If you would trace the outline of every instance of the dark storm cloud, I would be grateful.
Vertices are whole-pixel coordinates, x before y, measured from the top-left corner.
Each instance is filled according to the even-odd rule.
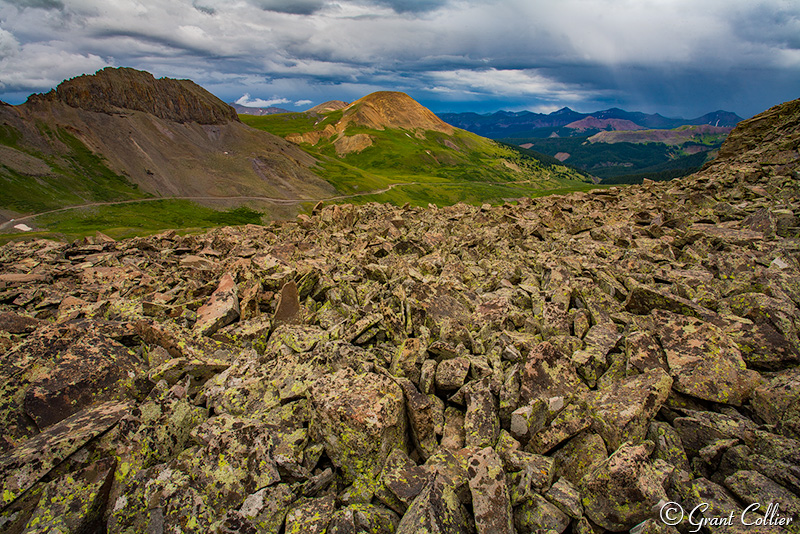
[[[63,79],[110,65],[142,68],[160,76],[190,77],[230,102],[248,94],[251,101],[354,99],[376,89],[402,89],[437,110],[501,108],[548,110],[566,105],[585,111],[611,105],[692,116],[724,106],[743,115],[752,114],[780,101],[795,97],[800,81],[800,6],[795,0],[639,0],[622,4],[616,0],[345,0],[169,0],[0,0],[0,99],[22,92],[47,90]]]
[[[264,10],[290,14],[305,15],[309,15],[314,13],[323,8],[328,3],[324,0],[296,0],[292,1],[270,0],[249,0],[250,3]]]
[[[59,0],[17,0],[13,3],[22,8],[28,7],[30,8],[53,9],[63,10],[65,6],[63,2]]]

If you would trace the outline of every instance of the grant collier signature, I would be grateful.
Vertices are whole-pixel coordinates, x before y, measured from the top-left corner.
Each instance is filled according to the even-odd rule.
[[[660,515],[661,521],[668,525],[675,526],[685,520],[695,528],[689,532],[697,532],[704,526],[729,526],[737,523],[746,526],[786,526],[792,522],[794,518],[781,515],[779,508],[779,503],[769,503],[763,515],[757,513],[763,506],[759,503],[750,504],[742,511],[731,511],[727,516],[711,516],[707,517],[703,515],[711,506],[707,503],[700,503],[687,513],[679,503],[673,502],[667,502],[660,508]]]

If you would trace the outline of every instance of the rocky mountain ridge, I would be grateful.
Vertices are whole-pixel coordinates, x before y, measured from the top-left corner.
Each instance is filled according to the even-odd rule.
[[[240,121],[235,110],[190,80],[181,80],[166,78],[157,79],[150,73],[129,68],[114,68],[108,67],[92,75],[84,75],[64,81],[55,89],[45,94],[34,94],[28,100],[28,105],[35,106],[48,102],[60,102],[79,109],[110,114],[128,110],[145,112],[162,119],[180,123],[195,122],[200,124],[213,125]]]
[[[280,199],[326,198],[336,194],[335,188],[312,172],[315,160],[296,146],[266,132],[256,130],[241,123],[234,109],[189,80],[156,79],[149,73],[126,68],[114,69],[107,68],[94,75],[81,76],[64,82],[48,94],[31,96],[23,106],[0,106],[0,184],[11,192],[0,204],[14,214],[39,212],[67,205],[98,201],[126,200],[143,196],[180,197],[209,197],[209,203],[220,197],[260,197]],[[110,194],[98,195],[105,188],[112,189]]]
[[[783,519],[800,515],[800,154],[798,101],[771,109],[730,136],[735,146],[697,175],[677,181],[530,199],[495,207],[399,208],[387,205],[323,205],[289,223],[221,229],[198,235],[163,234],[124,242],[99,236],[71,244],[37,241],[0,247],[0,329],[5,365],[0,370],[2,443],[0,524],[6,532],[97,531],[117,532],[336,533],[662,533],[687,532],[691,524],[665,525],[658,512],[669,501],[688,511],[705,502],[705,518],[737,515],[751,503],[777,503]],[[706,525],[707,532],[797,532],[797,522],[758,526]]]

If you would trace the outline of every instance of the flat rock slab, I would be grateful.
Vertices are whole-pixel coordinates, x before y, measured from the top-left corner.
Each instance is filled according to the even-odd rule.
[[[669,395],[673,380],[666,372],[660,369],[655,369],[647,373],[616,382],[605,388],[590,393],[588,397],[589,411],[592,417],[592,426],[604,439],[608,449],[615,450],[625,441],[637,443],[645,438],[649,424]]]
[[[236,284],[231,274],[225,273],[220,280],[217,288],[206,303],[197,310],[197,320],[193,328],[206,336],[211,336],[221,328],[239,319],[240,315],[240,309]]]
[[[534,347],[527,356],[520,377],[520,396],[521,404],[526,404],[538,397],[546,399],[559,396],[571,396],[582,392],[588,389],[578,375],[572,362],[558,349],[548,342],[543,342]]]
[[[747,369],[739,348],[723,331],[711,324],[701,320],[661,310],[655,310],[651,315],[657,329],[656,333],[660,340],[666,356],[670,372],[675,381],[673,387],[676,391],[705,400],[738,406],[745,402],[760,379],[758,373]]]
[[[473,511],[475,518],[475,523],[479,534],[515,534],[510,497],[502,462],[498,454],[489,446],[474,453],[468,463],[469,485],[472,495]]]
[[[7,505],[32,486],[52,469],[96,436],[106,431],[133,408],[133,402],[108,402],[101,405],[84,410],[48,428],[41,433],[29,439],[0,459],[0,502],[3,506]]]

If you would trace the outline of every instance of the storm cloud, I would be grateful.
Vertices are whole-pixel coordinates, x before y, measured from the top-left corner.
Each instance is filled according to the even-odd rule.
[[[93,72],[105,66],[127,66],[147,70],[158,76],[191,78],[225,100],[307,102],[311,105],[330,99],[353,100],[378,89],[403,90],[435,111],[553,110],[566,105],[583,112],[613,106],[687,117],[723,108],[747,117],[782,101],[800,97],[800,5],[790,0],[639,0],[635,3],[607,0],[294,0],[0,0],[0,99],[18,104],[31,93],[49,90],[65,78]]]

